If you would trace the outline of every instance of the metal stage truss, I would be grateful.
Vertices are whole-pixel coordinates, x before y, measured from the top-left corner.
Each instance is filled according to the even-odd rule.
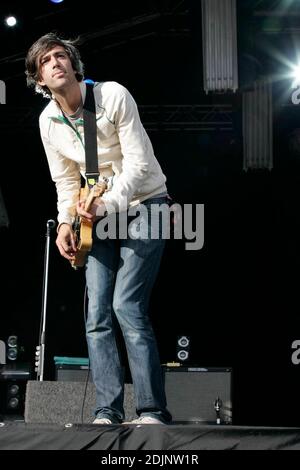
[[[211,104],[207,105],[193,104],[174,104],[168,105],[143,105],[139,106],[139,110],[142,122],[147,131],[173,132],[176,131],[195,131],[199,132],[204,131],[233,131],[233,116],[234,112],[233,105],[229,104]],[[0,129],[5,131],[20,129],[33,129],[38,127],[38,114],[37,110],[30,107],[22,106],[1,105],[0,110]]]

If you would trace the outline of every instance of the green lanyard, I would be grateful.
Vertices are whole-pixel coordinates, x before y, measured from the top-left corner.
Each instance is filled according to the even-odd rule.
[[[77,129],[74,127],[73,126],[68,119],[64,116],[59,116],[50,119],[55,119],[60,121],[68,125],[76,134],[78,138],[81,142],[84,148],[84,144],[81,136]]]

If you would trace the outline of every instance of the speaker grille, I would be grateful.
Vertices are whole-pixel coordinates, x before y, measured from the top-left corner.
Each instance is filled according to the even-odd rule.
[[[93,383],[89,382],[86,384],[82,381],[78,382],[56,381],[28,381],[26,390],[25,411],[25,423],[53,423],[57,424],[76,423],[91,423],[94,418],[94,411],[96,400],[96,391]],[[131,384],[125,384],[124,401],[124,408],[126,419],[129,420],[136,418],[133,388]]]
[[[219,398],[222,404],[220,411],[220,415],[221,423],[232,424],[232,418],[231,381],[231,369],[211,370],[207,369],[203,371],[198,369],[180,367],[180,368],[164,368],[165,387],[167,399],[167,406],[172,415],[174,422],[203,422],[212,424],[217,422],[217,414],[215,408],[215,402]]]

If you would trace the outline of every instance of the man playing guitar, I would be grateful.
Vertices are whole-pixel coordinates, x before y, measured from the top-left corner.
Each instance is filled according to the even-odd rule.
[[[158,272],[165,242],[162,236],[151,238],[151,224],[154,219],[153,206],[165,204],[167,199],[166,179],[156,158],[149,138],[141,123],[135,101],[126,88],[115,82],[94,83],[93,90],[96,109],[98,165],[100,174],[113,183],[86,205],[86,198],[80,200],[81,176],[85,176],[85,156],[82,112],[87,86],[83,79],[83,67],[78,50],[72,41],[63,39],[50,32],[37,40],[29,49],[26,59],[27,84],[51,100],[40,115],[40,131],[52,178],[56,185],[58,202],[58,231],[56,243],[61,255],[70,261],[74,260],[78,248],[73,226],[76,215],[92,223],[107,214],[115,214],[118,221],[123,213],[133,207],[142,205],[148,216],[139,218],[139,228],[144,237],[136,237],[99,239],[96,234],[96,223],[94,223],[93,242],[85,263],[88,298],[88,316],[86,324],[86,334],[91,368],[97,394],[94,424],[122,423],[124,419],[123,399],[124,379],[116,342],[113,317],[117,318],[124,337],[134,388],[138,418],[134,423],[164,424],[170,423],[171,417],[167,409],[158,349],[148,314],[149,297]]]

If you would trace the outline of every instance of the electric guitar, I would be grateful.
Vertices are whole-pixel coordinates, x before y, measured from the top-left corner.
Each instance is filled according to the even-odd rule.
[[[77,216],[73,225],[73,231],[75,232],[77,244],[77,250],[73,258],[70,262],[73,268],[76,269],[84,266],[86,259],[87,253],[91,250],[93,241],[92,234],[93,222],[84,218]],[[95,198],[101,197],[107,188],[107,185],[105,181],[96,183],[90,190],[87,185],[80,190],[80,199],[86,199],[85,206],[85,210],[88,212]]]

